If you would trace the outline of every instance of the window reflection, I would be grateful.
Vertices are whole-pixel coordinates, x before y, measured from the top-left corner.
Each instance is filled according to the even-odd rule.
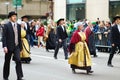
[[[114,16],[120,15],[120,0],[113,0],[115,1],[111,0],[110,0],[109,5],[109,16],[111,20]]]

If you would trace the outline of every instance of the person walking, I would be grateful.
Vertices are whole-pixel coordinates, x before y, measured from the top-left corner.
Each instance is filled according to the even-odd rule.
[[[9,77],[10,69],[10,61],[13,54],[13,60],[14,60],[16,64],[16,68],[17,80],[24,80],[22,79],[23,75],[22,66],[20,56],[20,50],[22,49],[21,42],[21,29],[20,25],[18,25],[16,21],[17,17],[17,13],[13,12],[15,11],[10,11],[12,12],[9,12],[8,16],[9,20],[9,22],[4,25],[3,30],[3,35],[2,39],[3,47],[5,55],[5,58],[3,70],[3,76],[4,80],[9,80],[8,77]]]
[[[64,25],[65,23],[64,19],[62,18],[58,20],[57,23],[56,34],[57,38],[57,42],[54,54],[54,58],[57,59],[57,56],[59,49],[61,46],[62,44],[63,48],[65,57],[65,59],[68,59],[68,55],[67,44],[66,45],[67,41],[67,38],[68,36]]]
[[[51,51],[51,49],[55,50],[56,42],[56,37],[54,27],[52,27],[48,35],[48,37],[46,41],[46,51],[50,52],[49,51],[49,48]]]
[[[36,32],[36,36],[38,36],[38,49],[40,46],[40,44],[41,42],[41,46],[45,47],[45,44],[43,40],[44,34],[45,32],[44,25],[45,24],[41,23],[39,28]]]
[[[110,53],[107,65],[110,67],[113,67],[112,62],[113,57],[115,53],[117,46],[120,51],[120,16],[117,16],[112,19],[115,21],[115,25],[111,28],[111,44],[112,48],[111,49],[111,53]]]
[[[84,31],[86,35],[86,41],[91,55],[94,55],[92,56],[97,57],[95,43],[95,33],[93,31],[93,26],[90,21],[89,23],[88,21],[88,25]]]
[[[35,35],[35,24],[36,24],[34,20],[32,22],[31,20],[30,27],[30,35],[29,33],[30,37],[30,46],[33,47],[34,47],[34,43]]]
[[[68,60],[68,62],[70,65],[72,69],[73,73],[76,73],[75,69],[79,69],[86,70],[87,74],[92,73],[94,72],[91,70],[91,67],[92,63],[90,54],[86,41],[85,43],[86,37],[86,36],[84,32],[81,31],[85,28],[83,28],[83,23],[82,22],[78,22],[77,25],[78,29],[74,32],[71,38],[70,44],[69,47],[70,56]]]
[[[27,31],[25,29],[25,25],[26,23],[22,21],[21,24],[21,35],[22,45],[22,49],[20,53],[21,61],[21,62],[26,63],[28,63],[29,64],[31,60],[30,55],[30,48],[27,38]]]
[[[24,28],[26,31],[26,37],[28,41],[28,42],[30,46],[30,29],[29,20],[29,16],[24,15],[24,16],[21,17],[22,21],[25,22],[25,27]]]

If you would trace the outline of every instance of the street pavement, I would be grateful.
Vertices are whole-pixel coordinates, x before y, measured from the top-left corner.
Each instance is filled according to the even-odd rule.
[[[24,64],[22,65],[24,74],[24,79],[27,80],[120,80],[120,55],[118,55],[116,54],[113,59],[113,63],[114,67],[108,67],[106,64],[108,59],[109,53],[107,53],[97,52],[98,56],[97,58],[92,57],[92,61],[93,63],[92,70],[95,72],[93,73],[88,75],[87,76],[86,71],[82,70],[76,70],[77,73],[75,74],[73,74],[67,60],[64,59],[63,49],[60,49],[58,54],[58,58],[56,61],[53,57],[53,55],[54,51],[52,49],[50,52],[46,52],[45,48],[39,47],[41,48],[33,47],[35,48],[31,48],[31,56],[32,60],[30,64]],[[4,59],[4,55],[1,43],[0,44],[0,80],[3,80],[2,76],[3,76],[2,72]],[[12,60],[11,62],[10,73],[9,80],[16,80],[15,64]]]

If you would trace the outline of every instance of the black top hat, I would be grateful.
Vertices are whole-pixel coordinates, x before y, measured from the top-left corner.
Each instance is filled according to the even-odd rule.
[[[113,19],[113,21],[117,21],[115,20],[120,19],[120,16],[115,16]]]
[[[23,22],[24,17],[25,18],[29,19],[29,16],[25,15],[21,17],[21,18]]]
[[[25,15],[20,18],[24,19],[22,18],[28,18],[30,17]]]
[[[14,11],[10,11],[12,12],[9,12],[8,17],[9,18],[14,15],[18,16],[16,15],[18,14]]]
[[[57,22],[57,25],[59,25],[60,21],[64,21],[64,18],[60,18]]]

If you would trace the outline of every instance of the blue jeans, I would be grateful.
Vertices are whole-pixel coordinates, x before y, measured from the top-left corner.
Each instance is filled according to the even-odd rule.
[[[34,43],[34,38],[31,34],[30,36],[30,46],[33,47]]]

